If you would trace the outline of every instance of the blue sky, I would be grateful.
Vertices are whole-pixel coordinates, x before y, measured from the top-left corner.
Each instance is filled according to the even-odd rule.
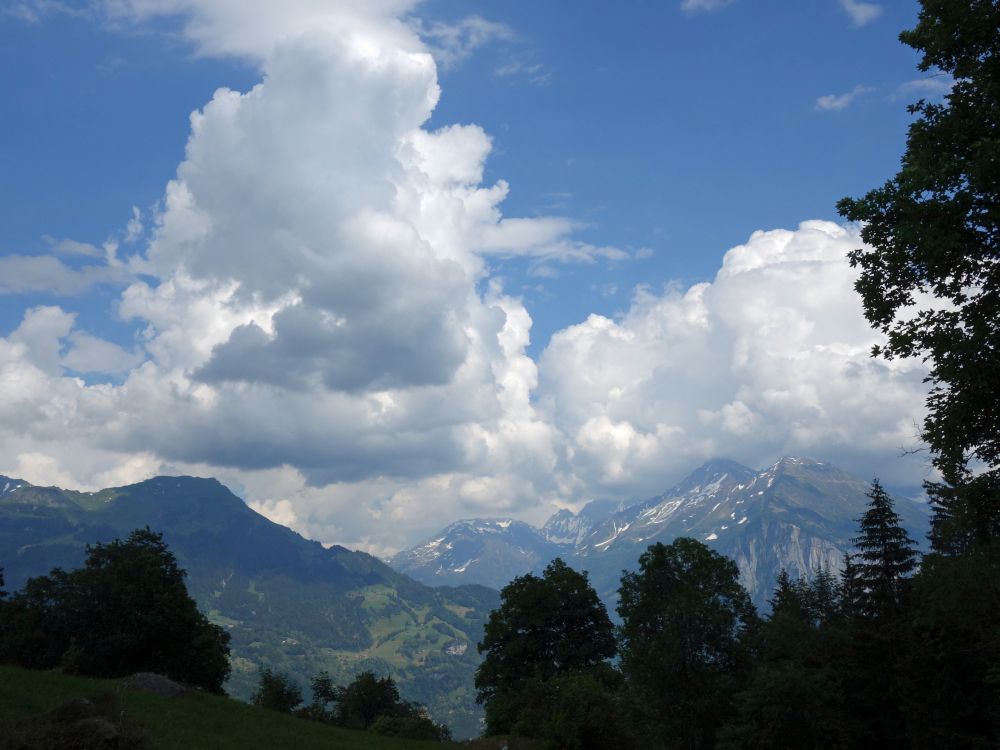
[[[606,2],[574,2],[572,14],[559,2],[438,2],[419,7],[419,17],[453,23],[472,14],[507,25],[511,38],[493,39],[441,74],[443,95],[430,124],[478,123],[495,139],[486,179],[504,178],[513,186],[505,208],[513,215],[566,214],[583,225],[577,234],[589,242],[652,249],[653,256],[637,263],[567,269],[541,283],[524,275],[523,264],[507,263],[502,270],[522,283],[535,321],[534,347],[544,346],[547,334],[595,310],[609,315],[623,309],[634,285],[710,280],[724,252],[759,228],[792,227],[804,218],[838,219],[834,205],[841,196],[859,194],[884,181],[898,166],[908,119],[898,87],[919,77],[916,54],[895,39],[916,18],[916,2],[886,3],[876,19],[859,28],[836,0],[804,3],[745,1],[711,12],[687,13],[671,2],[628,2],[609,14]],[[54,14],[35,24],[8,14],[0,23],[2,66],[0,78],[11,117],[4,118],[5,150],[0,198],[9,211],[0,247],[5,253],[48,253],[45,236],[99,243],[126,223],[133,205],[146,209],[156,204],[183,155],[189,113],[203,105],[220,85],[247,90],[260,76],[245,62],[195,57],[190,44],[164,33],[173,23],[122,31],[94,19]],[[846,94],[858,85],[873,88],[839,111],[816,110],[820,96]],[[108,297],[90,314],[93,299],[78,308],[109,335],[122,336],[105,313]],[[5,328],[14,327],[27,300],[2,299]]]
[[[719,452],[755,466],[789,451],[834,460],[859,473],[878,471],[900,485],[919,485],[923,464],[898,456],[913,445],[923,397],[920,364],[871,364],[864,353],[875,340],[861,319],[843,254],[858,243],[855,229],[837,226],[836,199],[865,192],[894,174],[905,143],[907,101],[945,93],[948,82],[916,71],[917,58],[896,36],[915,22],[917,2],[759,0],[597,3],[382,0],[366,4],[296,0],[280,7],[227,1],[133,0],[117,4],[14,0],[0,11],[0,87],[3,91],[0,262],[0,362],[16,406],[0,412],[7,440],[1,472],[34,481],[90,487],[176,471],[219,474],[268,514],[322,540],[390,551],[406,534],[373,531],[388,517],[420,534],[431,506],[439,516],[509,513],[533,520],[599,496],[641,497]],[[357,432],[302,423],[312,403],[319,421],[362,420]],[[254,414],[261,434],[247,439],[247,414]],[[192,134],[191,112],[200,112],[205,132]],[[196,436],[217,427],[220,434],[204,445]]]

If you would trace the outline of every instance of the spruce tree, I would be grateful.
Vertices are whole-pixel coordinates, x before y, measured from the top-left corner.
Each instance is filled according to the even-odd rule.
[[[857,567],[858,597],[861,616],[868,618],[884,618],[899,611],[903,603],[908,578],[918,566],[918,559],[915,543],[900,524],[900,518],[894,509],[892,500],[875,478],[867,494],[870,500],[868,509],[859,520],[861,534],[853,540],[858,551],[856,556],[859,561]]]
[[[902,673],[909,649],[908,613],[910,576],[919,565],[915,544],[902,527],[890,497],[875,479],[868,493],[869,501],[868,511],[859,519],[860,533],[854,540],[857,562],[850,591],[844,597],[854,599],[847,607],[854,610],[851,628],[851,647],[846,660],[845,684],[852,685],[849,711],[859,722],[854,744],[887,748],[905,748],[907,731],[905,704],[906,681]]]

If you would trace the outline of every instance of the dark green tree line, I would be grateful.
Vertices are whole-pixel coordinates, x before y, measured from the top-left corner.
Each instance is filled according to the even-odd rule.
[[[917,25],[899,38],[921,55],[919,69],[954,82],[944,101],[919,101],[909,108],[914,116],[899,174],[860,199],[844,199],[837,206],[846,219],[863,222],[862,236],[868,246],[852,253],[850,261],[862,271],[857,284],[868,320],[888,338],[873,354],[888,357],[922,357],[928,364],[930,389],[922,432],[941,480],[925,484],[935,505],[931,536],[932,549],[906,593],[911,599],[900,627],[910,650],[895,672],[901,681],[910,748],[994,747],[1000,744],[1000,590],[997,575],[1000,565],[1000,131],[1000,2],[996,0],[922,0]]]
[[[401,699],[395,681],[388,677],[379,678],[371,671],[360,672],[347,687],[335,685],[327,672],[323,671],[314,676],[311,684],[312,700],[307,706],[302,706],[303,698],[301,689],[286,675],[264,667],[261,671],[258,687],[252,698],[253,704],[269,710],[293,714],[306,719],[358,730],[368,730],[380,735],[422,740],[445,741],[450,739],[450,730],[445,726],[436,724],[421,706]]]
[[[34,578],[0,605],[0,661],[36,669],[59,668],[88,675],[114,677],[141,671],[157,672],[182,682],[220,693],[229,673],[229,635],[199,612],[184,583],[185,574],[159,534],[146,528],[133,531],[126,540],[88,546],[84,567],[71,572],[55,569],[48,575]]]

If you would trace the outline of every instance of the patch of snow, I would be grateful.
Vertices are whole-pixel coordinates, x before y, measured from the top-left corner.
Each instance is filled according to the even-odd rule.
[[[506,529],[511,525],[512,521],[508,519],[509,520],[505,520],[497,521],[497,525],[501,528]]]
[[[717,540],[718,538],[717,534],[715,533],[710,533],[706,538],[707,541]]]
[[[749,517],[743,516],[738,523],[738,525],[741,525],[747,522]]]
[[[619,529],[615,523],[615,528],[612,534],[609,538],[602,542],[595,544],[595,547],[606,547],[631,526],[631,523],[628,523]]]
[[[721,501],[719,502],[717,502],[710,512],[713,512],[722,504]]]
[[[643,512],[639,517],[643,519],[648,519],[649,523],[657,524],[665,522],[682,504],[682,499],[675,499],[673,500],[661,503]]]
[[[452,568],[450,572],[459,573],[464,573],[470,564],[479,561],[476,559],[471,559],[467,561],[461,566],[456,568]]]

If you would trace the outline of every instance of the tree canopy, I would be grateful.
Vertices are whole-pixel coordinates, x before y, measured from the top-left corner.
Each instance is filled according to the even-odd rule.
[[[516,697],[528,695],[528,686],[562,676],[594,670],[605,664],[616,652],[613,630],[607,611],[588,581],[586,574],[577,572],[557,558],[546,567],[541,578],[530,574],[516,578],[502,590],[500,607],[492,612],[478,648],[485,656],[476,674],[477,700],[486,705],[488,734],[507,732],[526,707]]]
[[[0,629],[0,660],[33,668],[61,668],[87,675],[114,677],[148,670],[219,693],[230,672],[228,634],[201,614],[184,585],[184,574],[160,534],[146,528],[133,531],[126,540],[88,546],[84,568],[68,572],[55,568],[49,575],[30,579],[23,589],[3,602]]]
[[[845,198],[838,203],[838,211],[849,220],[862,222],[861,235],[868,247],[855,250],[849,258],[861,271],[856,287],[862,297],[866,318],[888,338],[874,353],[888,358],[920,356],[929,362],[931,387],[922,433],[947,486],[970,489],[942,496],[945,513],[980,539],[1000,532],[1000,357],[1000,54],[1000,3],[996,0],[922,0],[918,24],[899,39],[922,54],[918,68],[953,86],[942,102],[921,100],[908,108],[917,118],[911,123],[901,169],[895,177],[858,199]],[[969,469],[987,469],[974,478]],[[978,485],[990,485],[984,493]]]
[[[917,567],[918,557],[914,542],[902,527],[891,498],[876,478],[868,491],[869,507],[859,521],[860,535],[854,539],[858,562],[856,575],[853,581],[859,588],[858,593],[860,614],[870,618],[884,618],[899,610],[902,606],[908,579]]]
[[[622,576],[618,612],[621,617],[621,665],[627,684],[646,713],[647,731],[667,747],[690,748],[713,747],[716,730],[732,712],[732,697],[747,666],[746,636],[756,622],[756,614],[746,591],[740,586],[737,565],[694,539],[680,538],[669,545],[657,543],[640,556],[638,572],[627,572]]]

